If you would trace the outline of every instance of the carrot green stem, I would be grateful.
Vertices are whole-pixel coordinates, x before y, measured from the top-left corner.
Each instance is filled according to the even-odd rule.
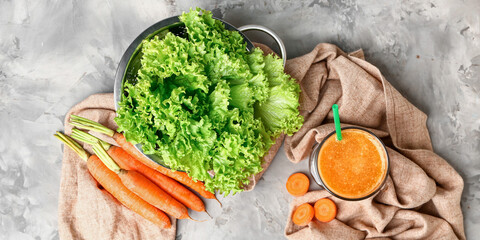
[[[109,169],[118,174],[122,169],[120,168],[116,162],[112,159],[101,145],[97,141],[97,143],[93,145],[93,150],[95,153],[100,159]]]
[[[69,136],[65,135],[60,132],[57,131],[56,134],[53,135],[65,144],[65,145],[69,147],[78,154],[79,157],[84,160],[87,161],[89,157],[89,154],[76,142],[71,138]]]
[[[335,104],[332,106],[334,121],[335,127],[337,139],[338,141],[342,140],[341,130],[341,126],[339,117],[338,106],[339,105]]]
[[[70,124],[79,128],[82,129],[90,130],[108,135],[108,136],[113,137],[115,131],[101,124],[91,120],[75,115],[71,114],[73,115],[70,116],[71,120]]]
[[[71,137],[75,139],[86,143],[92,145],[96,144],[98,141],[104,150],[105,148],[106,152],[110,147],[111,145],[108,143],[92,135],[82,131],[76,128],[73,128],[72,131]]]

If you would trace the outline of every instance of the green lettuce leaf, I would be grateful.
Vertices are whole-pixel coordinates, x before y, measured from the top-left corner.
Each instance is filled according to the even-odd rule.
[[[265,56],[265,61],[264,72],[267,77],[269,88],[268,98],[263,102],[258,102],[255,107],[255,117],[262,119],[267,131],[270,131],[275,138],[281,133],[285,133],[290,135],[296,132],[300,128],[303,123],[303,117],[298,113],[300,88],[299,86],[289,75],[284,73],[283,65],[283,61],[274,55],[272,54]]]
[[[217,190],[227,195],[241,192],[251,176],[262,171],[262,159],[281,133],[292,134],[302,125],[303,119],[298,113],[299,85],[284,72],[282,60],[273,55],[264,56],[263,52],[257,48],[248,53],[243,37],[238,32],[225,30],[223,23],[212,18],[211,12],[197,9],[181,15],[180,19],[185,25],[188,35],[186,39],[168,33],[161,38],[157,37],[143,41],[141,66],[135,83],[125,83],[124,93],[115,120],[128,141],[135,144],[140,143],[145,153],[159,156],[171,169],[186,171],[192,179],[204,181],[208,191]]]
[[[298,105],[299,107],[298,98],[298,85],[289,83],[286,82],[271,88],[270,93],[266,101],[255,106],[255,116],[261,119],[266,129],[271,132],[273,136],[277,137],[279,134],[284,133],[291,135],[297,131],[303,123],[303,117],[298,114]]]

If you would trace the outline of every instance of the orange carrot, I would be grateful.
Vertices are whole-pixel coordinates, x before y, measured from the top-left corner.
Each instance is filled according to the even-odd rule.
[[[130,143],[126,140],[123,134],[116,132],[115,133],[112,138],[127,152],[134,157],[139,161],[151,168],[156,170],[161,173],[168,176],[189,187],[200,194],[202,196],[208,199],[215,199],[221,204],[215,196],[214,194],[206,190],[203,182],[195,181],[189,177],[187,173],[183,172],[175,171],[165,168],[155,163],[151,160],[146,157],[140,152]]]
[[[127,188],[116,174],[106,167],[96,155],[92,155],[87,162],[87,164],[90,174],[99,182],[102,187],[120,202],[128,208],[154,223],[163,228],[171,228],[171,223],[169,217],[164,212],[150,204]]]
[[[87,162],[87,167],[90,173],[95,180],[108,192],[121,203],[128,208],[146,219],[163,228],[171,228],[171,223],[170,218],[163,212],[145,201],[126,188],[122,183],[120,179],[116,174],[106,167],[96,155],[89,155],[79,144],[69,137],[59,132],[57,132],[54,136],[61,140],[67,146],[71,148],[84,160]]]
[[[148,167],[137,160],[129,154],[123,149],[119,147],[115,146],[111,146],[107,152],[117,163],[121,168],[128,170],[135,170],[139,172],[149,179],[162,189],[187,207],[199,212],[206,211],[205,206],[201,199],[189,190],[182,185],[176,181]]]
[[[129,189],[147,202],[174,217],[180,219],[192,219],[188,214],[188,209],[182,204],[164,191],[143,175],[133,170],[127,170],[123,169],[112,159],[101,145],[98,143],[93,146],[93,150],[102,161],[109,169],[118,174],[123,184]]]
[[[140,152],[130,143],[125,139],[124,135],[94,121],[81,117],[72,114],[71,117],[70,115],[71,120],[70,124],[79,128],[90,130],[102,133],[107,135],[111,137],[127,152],[141,162],[147,166],[169,177],[174,179],[192,189],[197,192],[202,196],[208,199],[214,199],[221,204],[218,200],[213,193],[206,190],[203,182],[199,181],[195,181],[189,177],[187,173],[183,172],[175,171],[170,170],[155,163]]]
[[[162,190],[156,185],[144,176],[136,171],[132,171],[124,170],[118,174],[124,185],[130,190],[140,196],[146,201],[156,207],[164,211],[168,214],[176,218],[181,219],[190,219],[187,208],[172,197]]]
[[[292,220],[295,224],[299,226],[304,226],[309,224],[313,218],[314,214],[314,210],[312,206],[310,204],[306,203],[303,204],[297,207],[292,216]]]
[[[310,183],[308,178],[305,174],[301,173],[293,173],[288,179],[286,185],[287,190],[291,195],[296,196],[301,196],[305,194],[308,191]]]
[[[328,222],[332,220],[336,217],[337,212],[337,208],[335,203],[331,200],[327,198],[322,198],[324,199],[319,199],[314,205],[315,212],[315,216],[319,221],[324,222]]]

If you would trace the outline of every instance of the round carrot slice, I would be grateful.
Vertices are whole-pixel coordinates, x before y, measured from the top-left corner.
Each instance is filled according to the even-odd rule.
[[[324,222],[328,222],[332,220],[336,217],[337,212],[337,208],[335,203],[331,200],[327,198],[322,198],[324,199],[320,199],[315,203],[314,207],[315,211],[315,216],[319,221]]]
[[[312,221],[314,215],[314,211],[313,207],[309,204],[307,203],[303,203],[305,204],[300,205],[295,211],[292,216],[292,220],[295,224],[300,226],[304,226],[311,222],[311,219]]]
[[[301,173],[293,173],[288,179],[286,185],[287,190],[291,195],[296,196],[301,196],[305,194],[308,190],[310,184],[309,179],[305,174]]]

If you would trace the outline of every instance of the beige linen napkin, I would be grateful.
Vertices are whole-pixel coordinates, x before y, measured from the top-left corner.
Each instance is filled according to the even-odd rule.
[[[356,202],[350,202],[337,199],[324,190],[311,192],[294,200],[291,204],[285,235],[290,239],[356,239],[371,238],[394,239],[465,239],[460,201],[463,188],[463,180],[455,170],[443,159],[434,153],[426,124],[426,115],[412,105],[393,88],[376,67],[365,61],[361,50],[347,55],[333,44],[318,44],[312,52],[287,62],[286,71],[300,83],[302,89],[300,110],[305,119],[303,127],[293,136],[287,136],[285,140],[285,151],[291,161],[297,163],[309,155],[314,144],[320,141],[334,129],[331,107],[334,103],[338,104],[342,126],[355,125],[365,127],[379,136],[387,145],[391,163],[391,170],[384,189],[375,197]],[[338,214],[336,219],[328,223],[321,223],[315,220],[306,227],[299,227],[291,222],[292,211],[303,202],[314,203],[317,199],[328,197],[335,201],[338,207]]]
[[[171,217],[172,225],[170,229],[162,229],[149,221],[144,219],[139,215],[128,209],[115,200],[109,193],[99,188],[96,182],[89,173],[85,162],[74,153],[69,147],[64,147],[64,150],[59,198],[59,234],[61,239],[92,239],[99,240],[103,239],[107,240],[116,239],[143,239],[147,240],[152,239],[175,239],[176,229],[176,220]],[[67,114],[65,120],[65,133],[70,134],[72,127],[68,123],[71,114],[79,115],[99,122],[113,129],[118,128],[113,119],[115,115],[114,107],[113,94],[96,94],[91,96],[74,106]]]

